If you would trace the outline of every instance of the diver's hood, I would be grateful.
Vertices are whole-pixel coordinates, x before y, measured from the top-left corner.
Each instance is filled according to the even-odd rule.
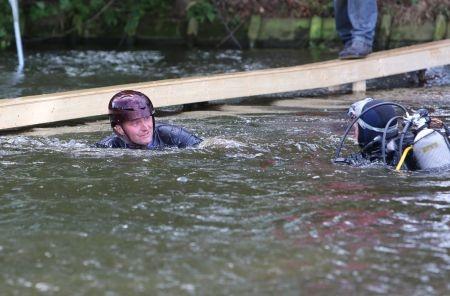
[[[362,100],[356,102],[351,105],[349,109],[347,114],[353,119],[360,116],[363,111],[364,111],[364,107],[370,102],[374,102],[375,103],[373,98],[368,97]],[[357,121],[361,128],[363,129],[370,130],[376,132],[382,133],[386,130],[384,126],[376,127],[367,122],[368,121],[363,119],[369,116],[365,116],[366,114],[362,116],[357,120]],[[398,125],[396,124],[394,125],[389,127],[386,131],[387,135],[388,134],[394,133],[398,129]],[[381,100],[380,103],[382,103]]]

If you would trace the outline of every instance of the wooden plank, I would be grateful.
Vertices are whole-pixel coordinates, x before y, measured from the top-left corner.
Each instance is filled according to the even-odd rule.
[[[374,53],[362,60],[335,60],[299,66],[244,72],[158,81],[97,88],[43,95],[0,100],[0,130],[23,127],[40,124],[102,115],[107,113],[107,104],[110,98],[117,92],[124,89],[133,89],[146,93],[157,107],[240,97],[244,97],[333,86],[413,71],[438,66],[450,64],[450,39]]]

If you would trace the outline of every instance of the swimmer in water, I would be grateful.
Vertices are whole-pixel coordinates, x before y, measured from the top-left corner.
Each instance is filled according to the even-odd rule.
[[[111,99],[108,106],[110,121],[114,134],[96,143],[95,146],[101,148],[118,148],[141,149],[149,149],[151,150],[172,147],[183,148],[196,146],[203,141],[202,139],[175,125],[163,124],[155,124],[154,115],[155,111],[151,101],[146,95],[140,92],[132,90],[124,90],[114,95]]]

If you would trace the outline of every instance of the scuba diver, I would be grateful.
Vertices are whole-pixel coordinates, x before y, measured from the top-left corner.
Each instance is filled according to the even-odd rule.
[[[408,170],[426,170],[450,167],[450,131],[444,123],[436,118],[431,118],[426,109],[420,109],[410,115],[404,106],[396,103],[367,98],[351,105],[348,112],[352,121],[347,128],[335,154],[334,162],[360,166],[375,162],[381,162],[388,166],[392,166],[399,170],[403,167]],[[352,127],[354,128],[354,135],[361,151],[346,157],[340,157],[341,152],[344,142]],[[400,108],[405,115],[397,115],[395,107]]]
[[[114,95],[111,99],[108,106],[110,121],[114,134],[96,143],[95,146],[101,148],[119,148],[142,149],[161,149],[167,147],[172,147],[183,148],[195,146],[202,142],[202,139],[177,126],[166,124],[155,124],[154,115],[155,111],[152,103],[146,95],[140,92],[131,90],[124,90]]]

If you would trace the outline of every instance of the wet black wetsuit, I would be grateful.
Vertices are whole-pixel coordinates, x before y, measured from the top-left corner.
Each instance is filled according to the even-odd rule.
[[[95,146],[101,148],[118,148],[141,149],[160,149],[168,147],[172,147],[183,148],[195,146],[202,142],[202,139],[201,139],[182,128],[177,126],[166,124],[156,124],[154,130],[152,142],[146,147],[144,146],[134,145],[127,143],[122,139],[118,136],[114,134],[96,143]]]
[[[354,153],[344,158],[339,158],[336,162],[348,164],[354,166],[362,166],[371,164],[376,162],[383,163],[383,159],[381,150],[381,146],[378,142],[377,144],[366,150],[362,149],[361,151]],[[387,150],[385,155],[386,163],[389,166],[395,167],[399,160],[400,156],[396,154],[396,152],[391,150]],[[413,153],[409,153],[406,158],[404,163],[409,170],[418,170],[418,165]],[[399,144],[399,136],[393,140],[398,147]],[[403,144],[405,150],[407,145]]]

